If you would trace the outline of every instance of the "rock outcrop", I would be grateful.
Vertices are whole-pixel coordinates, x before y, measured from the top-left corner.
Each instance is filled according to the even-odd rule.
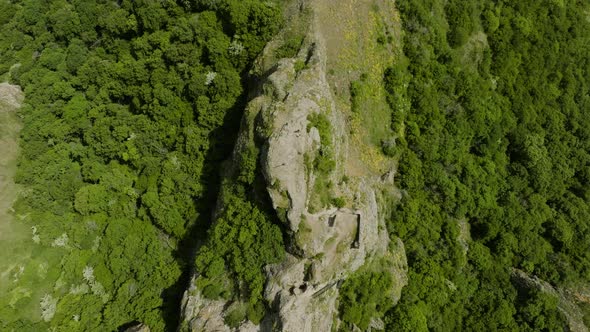
[[[16,85],[12,85],[6,82],[2,82],[0,85],[0,107],[0,111],[12,111],[17,109],[21,106],[24,96],[20,87]]]
[[[138,323],[138,324],[133,326],[126,329],[125,332],[150,332],[150,328],[146,325],[142,323]]]
[[[181,306],[181,318],[182,322],[180,327],[180,331],[232,331],[229,327],[225,325],[223,318],[224,316],[224,307],[227,303],[222,300],[213,300],[207,299],[202,295],[200,291],[196,289],[194,281],[197,277],[193,277],[190,284],[190,288],[185,292]]]
[[[357,157],[349,154],[347,129],[343,111],[337,108],[327,77],[325,43],[317,29],[312,7],[301,1],[294,19],[303,19],[302,15],[310,15],[302,46],[294,58],[272,59],[281,42],[280,38],[269,43],[256,64],[256,70],[265,75],[259,90],[247,107],[234,153],[233,167],[238,164],[239,155],[255,142],[261,151],[260,163],[272,205],[282,221],[288,238],[287,256],[281,263],[266,267],[267,284],[263,295],[271,305],[271,309],[259,327],[247,322],[235,330],[242,331],[330,331],[334,324],[339,324],[337,299],[340,285],[349,275],[371,260],[386,257],[391,264],[384,268],[394,275],[396,286],[389,295],[397,302],[407,281],[407,264],[403,243],[398,239],[391,245],[382,214],[379,210],[377,191],[383,186],[393,186],[393,170],[388,177],[374,174],[341,180],[346,173],[344,159]],[[221,300],[207,300],[194,286],[185,293],[182,310],[182,329],[194,331],[230,331],[223,318],[232,304]],[[321,146],[331,146],[335,168],[327,173],[316,170],[311,161],[320,154]],[[329,120],[331,142],[322,142],[322,135],[309,119],[320,113]],[[319,197],[320,189],[331,195],[345,197],[340,208],[325,204],[312,209]],[[323,183],[329,184],[329,191],[317,186]],[[373,326],[383,326],[382,322],[376,319]]]

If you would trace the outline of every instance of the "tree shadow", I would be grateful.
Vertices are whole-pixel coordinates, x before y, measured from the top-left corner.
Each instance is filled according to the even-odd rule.
[[[162,311],[167,331],[176,331],[180,323],[180,310],[184,293],[190,286],[191,278],[195,272],[194,260],[199,249],[206,241],[208,231],[213,222],[213,217],[217,204],[217,200],[220,192],[224,166],[231,161],[231,157],[237,139],[243,113],[249,99],[247,93],[250,80],[244,79],[242,83],[246,88],[235,104],[226,113],[221,126],[211,131],[208,137],[210,145],[204,160],[203,171],[199,180],[203,187],[203,194],[196,202],[196,208],[199,212],[195,220],[189,221],[187,231],[183,238],[179,241],[178,248],[174,254],[182,269],[182,274],[175,284],[161,292],[164,300]]]

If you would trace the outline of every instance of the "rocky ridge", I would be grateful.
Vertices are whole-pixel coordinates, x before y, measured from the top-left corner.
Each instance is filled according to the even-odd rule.
[[[261,149],[260,163],[272,205],[283,222],[289,239],[287,256],[282,263],[266,267],[267,283],[264,294],[272,308],[259,327],[247,321],[235,330],[242,331],[330,331],[338,323],[338,287],[346,277],[371,260],[385,257],[389,263],[385,268],[395,277],[396,286],[390,295],[397,302],[407,279],[407,264],[403,244],[398,238],[391,245],[378,202],[380,187],[393,186],[393,171],[387,176],[376,175],[347,178],[343,160],[357,157],[349,153],[347,130],[343,110],[337,108],[326,74],[327,53],[325,43],[317,28],[317,18],[314,14],[314,7],[305,1],[292,4],[290,20],[309,20],[302,44],[296,56],[292,58],[275,59],[274,54],[281,45],[281,34],[268,45],[256,63],[256,69],[264,77],[256,94],[247,107],[234,153],[232,167],[237,167],[241,153],[254,143]],[[206,299],[193,285],[186,293],[182,305],[182,330],[201,331],[232,331],[222,319],[234,304],[221,300]],[[321,153],[322,145],[331,147],[335,164],[334,169],[328,173],[316,171],[311,161]],[[337,193],[346,200],[339,209],[329,204],[313,209],[319,199],[318,184],[328,183],[330,187],[326,192],[333,196]],[[322,142],[319,130],[311,123],[310,118],[319,114],[328,119],[331,129],[331,142]]]

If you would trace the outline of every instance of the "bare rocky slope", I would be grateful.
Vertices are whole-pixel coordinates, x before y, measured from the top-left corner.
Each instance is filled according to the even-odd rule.
[[[264,295],[273,308],[258,327],[248,322],[239,327],[238,331],[329,331],[339,323],[337,299],[340,285],[351,273],[377,259],[383,259],[388,263],[378,268],[387,269],[395,278],[395,287],[390,294],[383,294],[398,301],[403,286],[407,283],[407,264],[403,243],[398,239],[389,240],[379,197],[383,191],[393,189],[393,164],[384,174],[367,172],[355,174],[347,169],[351,159],[362,164],[355,148],[350,146],[351,134],[345,117],[346,111],[336,100],[327,73],[328,51],[319,27],[318,3],[302,1],[291,5],[287,12],[292,26],[299,26],[304,37],[298,52],[294,57],[277,59],[275,55],[290,33],[289,26],[268,45],[257,61],[255,69],[265,77],[246,110],[235,149],[232,167],[238,167],[240,154],[253,144],[260,146],[262,167],[267,190],[277,214],[282,217],[289,238],[286,258],[283,262],[266,268],[267,283]],[[232,331],[224,322],[224,316],[234,304],[219,300],[207,300],[196,287],[192,286],[185,294],[182,305],[181,330],[200,331]],[[328,146],[335,162],[335,168],[327,173],[318,171],[311,163]],[[331,142],[322,142],[320,131],[309,120],[321,113],[329,121]],[[341,204],[317,204],[327,196],[341,198]],[[254,143],[264,136],[263,142]]]

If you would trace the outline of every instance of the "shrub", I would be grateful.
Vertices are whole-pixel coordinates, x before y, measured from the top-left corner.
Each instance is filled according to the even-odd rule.
[[[333,198],[331,203],[336,207],[339,208],[343,208],[346,204],[347,202],[345,197],[336,197],[334,198]]]

